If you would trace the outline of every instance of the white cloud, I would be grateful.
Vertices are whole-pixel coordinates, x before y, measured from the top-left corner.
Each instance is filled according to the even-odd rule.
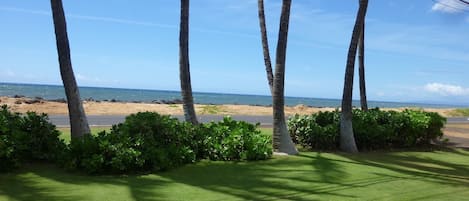
[[[76,77],[78,81],[89,82],[100,82],[103,80],[98,77],[91,77],[78,73],[77,72]]]
[[[4,73],[8,76],[11,77],[15,77],[16,75],[16,73],[11,70],[8,70]]]
[[[85,81],[89,79],[83,75],[79,73],[78,74],[77,72],[76,77],[78,80],[82,80]]]
[[[6,69],[4,70],[0,70],[0,74],[4,77],[11,77],[9,78],[13,77],[16,77],[17,74],[13,71],[10,69]]]
[[[460,13],[464,11],[467,11],[468,7],[468,6],[458,0],[437,0],[432,7],[432,11],[448,13]]]
[[[433,93],[436,93],[445,96],[462,96],[469,95],[469,88],[465,88],[461,86],[455,85],[446,84],[438,83],[430,83],[424,86],[425,91]]]

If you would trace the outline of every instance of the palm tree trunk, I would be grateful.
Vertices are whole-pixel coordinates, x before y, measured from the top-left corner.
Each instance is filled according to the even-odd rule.
[[[76,81],[72,67],[70,55],[70,50],[65,17],[64,12],[63,5],[61,0],[51,0],[51,6],[55,31],[56,38],[56,42],[61,75],[67,99],[69,114],[71,129],[71,133],[72,139],[75,138],[80,137],[86,134],[90,134],[90,130],[80,96],[79,90]]]
[[[194,107],[192,92],[191,83],[190,73],[189,56],[189,43],[188,45],[189,37],[189,0],[181,0],[181,16],[180,27],[179,50],[180,79],[181,85],[181,93],[183,100],[183,108],[184,112],[185,120],[193,124],[198,124],[198,123]]]
[[[342,103],[342,107],[340,127],[340,146],[341,150],[350,153],[354,153],[358,152],[355,141],[353,132],[352,119],[352,93],[353,87],[354,67],[358,42],[362,28],[366,13],[367,8],[368,0],[359,0],[360,4],[355,24],[352,35],[352,37],[348,52],[347,62],[345,74],[343,94]]]
[[[358,49],[359,67],[359,78],[360,94],[360,98],[361,108],[363,111],[367,111],[368,109],[366,93],[365,71],[364,57],[365,29],[365,19],[363,25],[361,32],[358,46],[359,50]]]
[[[261,34],[262,43],[263,49],[264,61],[266,69],[268,83],[270,88],[271,94],[273,94],[273,77],[271,60],[269,50],[268,40],[267,35],[265,18],[264,5],[264,1],[262,0],[258,0],[258,11]]]
[[[285,69],[286,53],[288,33],[289,19],[290,14],[291,0],[283,0],[282,11],[280,21],[279,34],[277,47],[276,58],[275,73],[273,85],[273,122],[274,126],[273,139],[273,147],[275,151],[282,152],[288,154],[299,154],[288,132],[285,118],[284,107],[284,87]]]

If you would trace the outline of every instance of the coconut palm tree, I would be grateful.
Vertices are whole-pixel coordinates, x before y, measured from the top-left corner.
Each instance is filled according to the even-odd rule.
[[[288,33],[289,21],[291,4],[291,0],[283,0],[281,15],[280,20],[279,33],[276,54],[275,76],[273,78],[273,124],[274,128],[273,135],[273,144],[274,150],[288,154],[299,154],[288,132],[285,118],[284,107],[284,87],[285,71],[286,53]]]
[[[348,52],[345,74],[343,94],[341,111],[340,130],[340,149],[346,152],[353,153],[358,152],[355,141],[353,132],[352,119],[352,94],[353,86],[354,68],[355,60],[356,56],[357,46],[364,22],[368,4],[368,0],[359,0],[359,8],[356,19]]]
[[[364,22],[360,36],[360,39],[358,45],[358,49],[359,69],[359,79],[360,95],[361,110],[366,111],[368,110],[367,98],[366,95],[366,91],[365,72],[364,56],[364,52],[365,24],[365,19]]]
[[[62,0],[51,0],[51,6],[55,31],[56,41],[60,71],[66,95],[69,113],[72,140],[73,139],[90,133],[90,129],[88,123],[82,103],[79,91],[74,74],[71,63],[69,42],[67,32],[66,21],[63,7]]]
[[[268,82],[271,93],[272,95],[273,93],[273,76],[271,60],[269,50],[268,40],[267,35],[265,18],[264,5],[264,1],[262,0],[258,0],[258,11],[259,19],[261,34],[262,43],[263,49],[264,61],[266,69],[267,77]]]
[[[198,123],[194,107],[192,92],[190,75],[189,52],[189,0],[181,0],[180,32],[179,41],[179,58],[180,72],[181,92],[183,100],[183,108],[184,112],[185,120],[193,124],[198,124]]]

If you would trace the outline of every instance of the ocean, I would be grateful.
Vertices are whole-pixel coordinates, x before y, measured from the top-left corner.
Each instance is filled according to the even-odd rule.
[[[180,91],[153,90],[135,89],[105,88],[99,87],[80,87],[81,99],[106,100],[113,100],[129,102],[135,101],[144,102],[181,99]],[[0,83],[0,96],[11,96],[20,95],[33,98],[36,97],[41,97],[47,100],[66,98],[63,86],[51,85],[4,83]],[[194,102],[200,104],[229,104],[258,105],[267,106],[272,104],[272,96],[213,93],[193,92]],[[316,107],[340,107],[342,101],[338,99],[308,98],[295,97],[285,97],[285,104],[289,106],[293,106],[301,104]],[[434,108],[453,108],[459,106],[451,105],[430,104],[416,103],[390,102],[376,101],[369,101],[368,104],[371,108],[377,107],[384,108],[409,107]],[[354,106],[359,107],[360,103],[356,100],[352,102]]]

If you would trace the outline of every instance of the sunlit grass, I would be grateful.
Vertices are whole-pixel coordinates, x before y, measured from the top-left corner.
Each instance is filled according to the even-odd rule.
[[[32,164],[12,173],[0,174],[0,200],[45,200],[49,201],[60,200],[111,200],[115,201],[126,200],[253,200],[417,200],[469,200],[469,152],[458,149],[422,152],[384,152],[364,153],[353,155],[332,153],[304,152],[297,156],[277,156],[270,160],[257,162],[216,162],[204,161],[169,171],[154,174],[115,176],[90,176],[77,173],[70,173],[50,165]]]
[[[455,109],[449,112],[449,115],[455,117],[465,117],[469,116],[469,108],[457,108],[459,109]]]
[[[70,133],[70,127],[61,127],[56,129],[61,132],[60,138],[65,140],[65,142],[70,142],[71,137]],[[105,126],[103,127],[90,127],[91,131],[92,134],[96,134],[102,131],[106,130],[106,131],[110,130],[111,127]]]
[[[220,112],[224,112],[221,108],[220,106],[216,105],[203,105],[202,104],[200,113],[203,114],[219,114]]]
[[[272,128],[268,128],[263,127],[259,128],[261,132],[261,134],[269,136],[272,136],[272,132],[273,132]]]

